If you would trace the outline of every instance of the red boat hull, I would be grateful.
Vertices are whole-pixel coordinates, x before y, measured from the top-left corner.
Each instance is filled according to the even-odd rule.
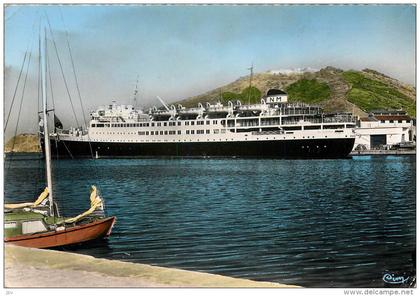
[[[26,247],[37,248],[48,248],[64,246],[85,242],[109,236],[111,233],[112,228],[115,222],[115,217],[109,217],[86,224],[67,228],[63,230],[34,234],[22,235],[10,238],[5,238],[5,243]]]

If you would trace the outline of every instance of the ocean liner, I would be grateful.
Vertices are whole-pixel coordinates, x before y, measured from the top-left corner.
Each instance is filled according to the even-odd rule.
[[[351,151],[355,140],[355,119],[351,113],[326,114],[319,106],[288,102],[287,95],[283,90],[270,89],[259,104],[242,104],[238,101],[234,102],[229,101],[226,106],[220,103],[200,105],[194,108],[186,108],[181,105],[173,105],[169,107],[162,101],[164,108],[151,108],[146,112],[131,105],[118,105],[114,102],[107,106],[102,106],[90,114],[91,120],[87,129],[77,128],[63,129],[60,125],[51,136],[52,155],[64,157],[224,157],[312,158],[346,158]]]

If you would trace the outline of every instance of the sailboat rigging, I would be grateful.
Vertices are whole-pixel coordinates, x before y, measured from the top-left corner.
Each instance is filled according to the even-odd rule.
[[[47,103],[47,37],[46,29],[44,29],[44,38],[39,39],[43,46],[40,46],[40,64],[42,104],[42,119],[40,123],[40,133],[41,141],[44,150],[47,186],[39,196],[35,202],[30,202],[14,204],[5,204],[4,208],[5,228],[5,243],[37,248],[47,248],[71,245],[85,242],[109,236],[116,219],[115,217],[106,217],[104,213],[104,202],[96,187],[91,185],[90,204],[90,208],[78,216],[66,218],[60,216],[58,209],[54,201],[53,188],[53,181],[51,167],[51,147],[48,123],[48,116]]]

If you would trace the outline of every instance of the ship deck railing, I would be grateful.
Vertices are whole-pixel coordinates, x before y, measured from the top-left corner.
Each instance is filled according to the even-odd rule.
[[[226,112],[233,111],[233,109],[234,108],[225,106],[223,107],[209,107],[205,110],[208,112]]]
[[[284,134],[284,131],[282,130],[277,130],[273,131],[252,131],[251,134],[254,135],[273,135]]]
[[[341,123],[355,123],[355,121],[350,118],[308,118],[296,120],[289,120],[285,118],[281,120],[281,125],[295,125],[316,124],[320,124]],[[271,120],[266,120],[262,119],[260,124],[257,119],[253,119],[248,121],[242,120],[241,121],[237,120],[236,125],[234,120],[227,122],[227,127],[238,127],[259,126],[272,126],[279,125],[280,121],[275,119]]]
[[[56,130],[57,134],[62,134],[66,135],[70,134],[70,130],[58,129]]]
[[[286,116],[289,115],[319,115],[321,114],[317,111],[313,110],[283,110],[281,114]]]
[[[205,111],[205,108],[201,107],[191,107],[193,108],[188,108],[177,110],[180,112],[190,112]]]
[[[237,107],[238,110],[261,110],[268,109],[269,107],[268,105],[262,104],[252,104],[250,105],[242,105]]]
[[[166,110],[154,110],[156,111],[152,111],[151,114],[155,115],[159,115],[163,114],[165,115],[169,115],[173,112]]]
[[[60,136],[75,136],[79,137],[84,136],[88,134],[88,131],[86,130],[80,130],[62,129],[56,129],[56,134]]]

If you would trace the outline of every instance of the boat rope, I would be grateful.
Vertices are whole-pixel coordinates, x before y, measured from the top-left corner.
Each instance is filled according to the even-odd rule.
[[[64,146],[69,154],[69,155],[73,160],[74,158],[71,152],[68,148],[64,141],[62,142]]]
[[[51,71],[51,67],[50,62],[47,51],[47,47],[46,49],[46,54],[47,68],[49,80],[50,87],[51,97],[54,113],[55,113],[55,103],[53,89],[52,84]],[[59,159],[58,147],[57,142],[57,137],[55,137],[56,156],[56,159]]]
[[[23,101],[25,93],[26,86],[29,69],[32,54],[30,51],[28,61],[26,68],[25,78],[24,79],[23,86],[19,108],[17,116],[17,120],[16,124],[12,141],[11,153],[11,157],[8,168],[10,168],[13,158],[13,154],[16,141],[17,133],[19,125],[20,117],[22,109]],[[32,45],[31,47],[31,51],[32,51]]]
[[[61,59],[59,55],[53,32],[48,16],[46,14],[46,17],[48,25],[55,51],[57,59],[59,64],[62,77],[63,78],[67,94],[69,98],[72,110],[76,123],[76,124],[79,128],[79,122],[75,111],[74,106],[69,89],[67,81],[65,77],[64,71],[62,65]]]
[[[38,111],[41,110],[41,96],[42,98],[41,89],[41,56],[41,38],[40,40],[41,32],[41,17],[39,22],[38,43],[38,77],[37,81],[38,85],[37,84],[38,91],[37,96],[38,94],[38,99],[36,113],[36,120],[39,122],[40,119]],[[38,169],[35,180],[35,184],[34,188],[39,188],[42,180],[43,173],[42,164],[43,164],[42,157],[39,157],[38,160],[38,166],[37,164]],[[41,138],[41,134],[39,130],[38,135],[38,142],[40,151],[42,151]],[[44,185],[43,183],[42,186]]]
[[[59,155],[58,144],[57,137],[55,137],[55,141],[53,142],[55,142],[56,152],[56,159],[58,160],[59,159]]]
[[[66,23],[65,23],[63,15],[61,10],[59,7],[59,11],[64,30],[65,32],[67,48],[69,53],[75,84],[76,82],[76,88],[80,104],[82,110],[83,120],[86,128],[88,131],[88,123],[85,116],[85,110],[78,81],[76,69],[71,48],[69,35]],[[87,137],[91,159],[93,160],[93,171],[94,177],[97,183],[99,179],[98,174],[98,169],[97,164],[95,160],[89,132],[87,132]],[[64,146],[72,158],[74,158],[64,141],[63,142]],[[83,128],[82,131],[83,134]]]
[[[17,9],[8,16],[5,16],[5,22],[10,21],[10,19],[11,19],[19,12],[21,7],[17,6],[14,7]]]
[[[41,41],[39,38],[38,47],[38,85],[38,97],[37,114],[38,115],[37,119],[39,122],[39,115],[38,111],[41,110]],[[39,34],[40,36],[40,33]]]
[[[11,113],[14,103],[17,92],[20,82],[21,77],[23,72],[24,66],[29,53],[32,52],[33,44],[34,38],[33,40],[34,33],[34,29],[36,26],[36,21],[34,21],[33,26],[33,31],[31,35],[32,36],[29,43],[28,43],[26,51],[24,57],[19,74],[12,99],[11,105],[9,109],[6,121],[4,128],[4,132],[6,131],[9,121]]]
[[[46,49],[46,53],[47,69],[48,73],[49,81],[51,96],[52,105],[54,114],[54,119],[55,117],[55,103],[53,89],[52,85],[51,71],[51,67],[50,62],[47,51],[47,47]],[[57,142],[57,135],[55,138],[56,155],[56,159],[59,159],[59,154]],[[53,120],[55,121],[55,119]],[[53,123],[55,124],[55,122]]]
[[[64,22],[63,16],[61,12],[61,9],[59,9],[60,14],[62,22],[63,22],[66,39],[66,42],[69,53],[71,63],[73,72],[74,79],[76,84],[76,88],[80,104],[82,109],[82,113],[85,126],[87,126],[86,121],[85,112],[81,97],[81,93],[80,90],[76,73],[75,66],[72,53],[68,35],[68,31]]]
[[[9,109],[8,114],[5,125],[4,130],[5,132],[7,128],[11,113],[14,103],[17,92],[21,77],[24,67],[27,58],[28,52],[28,48],[25,53],[23,61],[21,67],[17,82],[15,88],[14,93],[12,99],[11,105]],[[29,48],[29,45],[28,46]]]
[[[14,102],[17,92],[21,77],[23,69],[24,69],[25,62],[29,52],[29,48],[30,46],[32,52],[33,39],[34,41],[33,37],[35,34],[30,35],[32,36],[29,43],[28,43],[26,51],[24,57],[19,74],[17,82],[15,87],[14,94],[12,100],[11,105],[9,109],[8,114],[4,128],[4,132],[6,131],[7,127],[10,117]],[[19,8],[9,17],[9,18],[15,15],[19,10]],[[35,28],[36,22],[35,20],[33,24],[33,29]]]
[[[86,119],[84,106],[82,101],[81,94],[77,77],[76,72],[74,61],[70,44],[69,40],[68,31],[66,25],[64,21],[63,15],[60,8],[59,10],[62,22],[64,27],[66,38],[67,47],[68,49],[73,72],[74,79],[76,84],[76,88],[79,100],[81,106],[83,119],[86,128],[87,130],[88,126]],[[90,150],[91,158],[94,159],[93,150],[91,144],[89,133],[87,134],[89,147]]]
[[[49,79],[50,89],[51,95],[51,99],[53,107],[54,113],[55,111],[55,105],[53,89],[52,85],[51,72],[50,62],[48,57],[47,48],[46,49],[46,54],[47,68]]]

